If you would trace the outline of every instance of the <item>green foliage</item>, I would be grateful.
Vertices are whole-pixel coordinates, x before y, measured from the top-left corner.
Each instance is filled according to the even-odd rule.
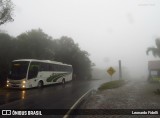
[[[13,50],[11,50],[15,47],[12,45],[12,40],[13,38],[7,34],[3,33],[0,33],[0,82],[4,80],[4,79],[7,75],[8,74],[8,70],[9,64],[12,59],[13,55]]]
[[[160,89],[158,89],[155,91],[154,92],[156,95],[160,95]]]
[[[92,64],[89,58],[89,56],[88,52],[84,51],[79,48],[78,44],[75,43],[73,39],[68,37],[64,36],[59,39],[54,39],[46,34],[40,29],[36,30],[32,30],[21,34],[15,38],[12,37],[7,34],[3,33],[0,33],[0,77],[6,79],[9,68],[9,65],[12,60],[19,59],[33,59],[52,60],[59,61],[65,63],[70,64],[73,66],[74,74],[76,78],[83,79],[87,79],[91,78],[91,68]]]
[[[13,2],[12,4],[11,0],[0,0],[0,25],[1,25],[7,22],[13,21],[12,14],[13,16]]]
[[[149,77],[149,82],[154,83],[159,83],[160,81],[160,77],[151,77],[150,79]]]
[[[97,89],[101,91],[103,90],[116,88],[120,87],[125,84],[125,81],[123,80],[116,80],[108,82],[107,82],[101,85],[101,86]]]
[[[157,57],[157,56],[160,57],[160,39],[156,39],[155,41],[156,47],[149,47],[146,52],[147,54],[148,55],[150,51],[151,51],[154,56]]]
[[[15,57],[22,58],[27,58],[44,59],[50,59],[54,56],[53,55],[49,53],[47,49],[50,49],[51,37],[50,37],[46,34],[40,29],[38,30],[33,30],[29,32],[23,33],[17,37],[17,44],[16,42],[18,49],[16,52],[17,52],[17,56]]]
[[[86,79],[87,78],[91,78],[91,62],[88,56],[89,56],[88,52],[84,51],[79,48],[78,44],[75,44],[73,40],[74,39],[72,39],[68,37],[61,37],[60,39],[54,40],[55,47],[54,49],[56,53],[55,54],[55,60],[63,62],[70,64],[74,65],[73,66],[74,72],[78,77],[78,78],[82,78]]]

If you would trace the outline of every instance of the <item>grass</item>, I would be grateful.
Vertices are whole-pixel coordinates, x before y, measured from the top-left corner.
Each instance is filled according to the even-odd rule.
[[[155,81],[160,81],[160,78],[156,77],[158,78],[151,78]]]
[[[155,91],[154,92],[156,95],[160,95],[160,89],[158,89]]]
[[[116,80],[108,82],[107,82],[101,85],[101,86],[97,89],[101,91],[103,90],[116,88],[120,87],[125,84],[125,81],[123,80]]]
[[[158,78],[154,77],[156,78],[151,78],[149,81],[152,83],[159,83],[160,82],[160,78],[156,77]]]

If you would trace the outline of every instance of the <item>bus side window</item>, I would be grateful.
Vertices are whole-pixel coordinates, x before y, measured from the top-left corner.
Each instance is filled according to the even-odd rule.
[[[65,71],[69,72],[69,66],[66,66],[66,70]]]
[[[54,64],[54,71],[57,71],[57,66],[58,65]]]
[[[65,68],[62,64],[61,69],[61,71],[65,71]]]
[[[41,69],[39,70],[44,71],[49,71],[49,64],[45,63],[42,63],[41,65]]]
[[[45,71],[49,71],[49,64],[47,63],[43,64],[45,65]]]
[[[54,71],[53,64],[50,64],[49,67],[49,71]]]
[[[50,71],[54,71],[54,65],[52,63],[50,66]]]
[[[44,71],[45,69],[44,68],[44,64],[42,63],[41,62],[40,71]]]
[[[39,65],[36,63],[31,63],[29,70],[28,79],[31,79],[37,77],[39,70]]]
[[[63,69],[62,65],[59,65],[59,71],[63,71]]]

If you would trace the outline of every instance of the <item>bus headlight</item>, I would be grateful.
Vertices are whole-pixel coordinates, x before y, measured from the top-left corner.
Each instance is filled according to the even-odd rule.
[[[21,82],[24,84],[27,82],[25,80]]]
[[[7,86],[8,87],[9,87],[8,83]]]
[[[25,88],[25,85],[23,85],[22,88]]]

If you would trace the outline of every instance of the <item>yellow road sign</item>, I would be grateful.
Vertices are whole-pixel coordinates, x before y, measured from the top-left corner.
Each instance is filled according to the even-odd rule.
[[[112,76],[116,71],[115,72],[114,68],[110,67],[107,71],[110,76]]]

